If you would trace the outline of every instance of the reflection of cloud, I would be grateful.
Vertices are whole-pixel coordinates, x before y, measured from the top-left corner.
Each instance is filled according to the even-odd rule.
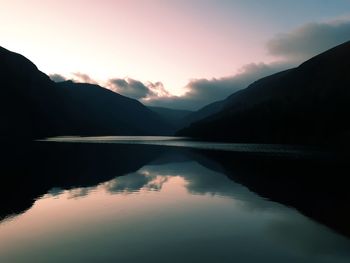
[[[136,192],[140,190],[143,186],[147,184],[150,179],[151,178],[147,177],[143,174],[136,173],[132,173],[121,177],[119,177],[104,183],[100,185],[103,188],[107,191],[111,193],[128,192]]]
[[[94,189],[90,187],[81,187],[83,188],[78,188],[72,189],[68,191],[68,198],[76,199],[79,198],[87,196],[89,194],[90,190]]]
[[[272,55],[276,56],[288,61],[299,63],[310,58],[315,55],[342,43],[350,40],[350,21],[346,20],[341,21],[336,21],[325,23],[310,23],[296,29],[288,33],[281,34],[270,40],[267,45],[268,52]]]
[[[175,154],[167,155],[166,162],[161,162],[161,164],[153,164],[144,166],[136,172],[117,177],[109,181],[100,184],[94,187],[76,188],[68,190],[62,190],[58,188],[54,188],[47,194],[50,196],[58,196],[65,193],[70,198],[78,198],[86,196],[91,192],[101,190],[113,194],[117,194],[121,193],[126,194],[138,192],[143,190],[150,191],[160,191],[165,183],[172,177],[182,177],[186,183],[185,187],[190,194],[197,195],[201,195],[222,196],[229,197],[234,199],[247,209],[266,209],[269,203],[262,199],[255,194],[251,192],[245,187],[236,183],[223,174],[209,169],[194,161],[183,154]],[[206,166],[213,167],[213,162],[201,156],[200,161]]]
[[[59,188],[53,188],[44,196],[47,197],[59,197],[60,195],[67,194],[68,198],[71,199],[76,199],[78,198],[87,196],[90,192],[90,191],[94,189],[96,187],[81,187],[79,188],[68,189],[66,190]]]
[[[137,192],[143,189],[150,191],[160,191],[164,183],[168,180],[168,176],[160,176],[156,173],[153,174],[148,172],[149,171],[143,169],[138,172],[119,177],[104,183],[100,185],[100,187],[111,193],[130,193]]]
[[[195,195],[204,195],[228,197],[236,200],[236,204],[247,210],[263,210],[284,209],[284,206],[277,204],[271,206],[271,202],[262,198],[256,194],[252,192],[246,187],[231,180],[225,174],[211,170],[196,162],[197,161],[174,162],[167,160],[170,162],[159,165],[148,165],[140,169],[140,171],[147,171],[149,176],[156,175],[160,177],[169,177],[169,178],[178,176],[183,178],[186,183],[185,187],[190,194]],[[202,164],[209,167],[213,165],[210,160],[209,160],[200,155]],[[177,160],[175,154],[173,159]]]
[[[55,188],[50,189],[46,195],[49,196],[55,197],[60,195],[65,191],[62,189],[57,187],[53,187]]]
[[[207,202],[210,198],[196,198],[191,198],[196,202],[189,202],[181,206],[181,210],[175,210],[178,203],[160,207],[160,217],[158,213],[150,220],[143,221],[143,213],[137,214],[136,221],[130,217],[133,226],[140,227],[142,236],[147,239],[164,241],[168,236],[174,246],[166,246],[173,250],[175,245],[183,246],[185,242],[189,250],[185,252],[190,255],[190,251],[194,248],[199,251],[204,247],[211,248],[210,252],[215,251],[219,252],[220,258],[225,251],[232,256],[226,245],[236,248],[234,257],[238,260],[253,262],[258,262],[261,257],[271,262],[348,262],[344,259],[349,258],[349,242],[343,239],[326,228],[313,222],[294,210],[278,204],[267,201],[227,178],[224,174],[207,169],[206,167],[213,167],[204,156],[200,159],[201,165],[194,160],[200,160],[195,156],[189,161],[173,163],[179,159],[174,154],[174,158],[160,164],[147,165],[136,172],[111,180],[96,187],[98,190],[121,194],[137,191],[145,188],[159,190],[170,176],[180,176],[185,179],[187,183],[186,187],[191,194],[206,195],[217,195],[233,198],[239,202]],[[129,239],[130,230],[121,231],[118,223],[117,235],[110,236],[120,236],[121,244]],[[171,229],[179,239],[174,239],[173,235],[163,235],[165,229]],[[186,202],[189,198],[183,199],[179,196],[171,195],[171,197]],[[143,198],[142,194],[139,199],[133,199],[134,202],[139,202]],[[118,240],[112,239],[110,244],[115,245]],[[74,193],[83,193],[82,189],[77,189]],[[114,231],[113,225],[109,225],[108,229]],[[182,190],[178,195],[187,195]],[[158,194],[158,198],[167,197]],[[127,216],[125,224],[129,224]],[[201,244],[198,248],[193,244]],[[149,251],[147,246],[144,251]],[[181,152],[180,156],[186,155]],[[182,210],[184,206],[187,210]],[[187,211],[183,213],[177,211]]]

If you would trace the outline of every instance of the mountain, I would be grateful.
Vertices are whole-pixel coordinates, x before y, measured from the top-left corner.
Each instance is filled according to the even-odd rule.
[[[188,116],[194,113],[193,111],[187,110],[172,109],[163,107],[148,106],[149,109],[156,113],[166,122],[176,129],[178,129],[184,127],[184,123],[183,125],[184,119]]]
[[[176,131],[190,125],[192,123],[198,121],[218,112],[221,110],[226,102],[226,100],[221,101],[217,101],[207,105],[200,109],[196,111],[184,110],[173,109],[161,107],[148,106],[148,108],[160,115],[163,119],[165,121],[171,125]]]
[[[61,82],[56,84],[65,100],[64,108],[66,112],[70,112],[69,116],[70,120],[77,124],[74,128],[66,127],[65,134],[72,133],[82,135],[171,135],[174,129],[164,121],[156,114],[138,101],[121,95],[97,85],[82,83],[75,83],[71,81]]]
[[[2,121],[0,128],[0,138],[5,139],[9,138],[30,139],[62,135],[165,135],[172,134],[173,128],[162,120],[159,116],[136,100],[125,97],[96,85],[69,82],[55,83],[43,73],[30,61],[23,56],[0,47],[0,70],[1,92],[0,117]]]
[[[207,105],[196,111],[191,113],[186,116],[181,120],[182,128],[187,126],[194,122],[196,122],[209,116],[217,113],[221,110],[226,102],[226,100],[222,100],[220,101],[216,101]]]
[[[34,64],[24,57],[0,47],[0,74],[1,92],[0,115],[1,120],[0,135],[0,139],[13,138],[23,138],[30,139],[40,137],[55,135],[55,131],[59,123],[66,118],[63,113],[58,111],[59,105],[63,103],[54,83],[44,73],[40,72]]]
[[[317,144],[341,142],[350,138],[350,123],[347,121],[350,113],[350,73],[350,42],[346,42],[319,55],[303,63],[299,67],[281,72],[258,80],[246,88],[231,95],[226,101],[224,107],[221,111],[193,124],[181,130],[177,134],[183,136],[190,136],[218,140],[241,142],[268,143]]]

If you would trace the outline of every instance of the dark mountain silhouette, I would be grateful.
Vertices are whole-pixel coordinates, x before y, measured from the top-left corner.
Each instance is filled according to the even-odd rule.
[[[137,101],[120,95],[96,85],[74,83],[70,81],[55,84],[30,61],[24,57],[0,47],[0,72],[2,101],[0,108],[0,116],[2,121],[0,129],[0,137],[4,139],[12,137],[29,139],[59,135],[165,135],[172,134],[173,128],[162,120],[159,116]]]
[[[350,112],[350,91],[349,87],[350,79],[350,42],[346,42],[307,61],[296,68],[281,72],[256,81],[247,88],[233,94],[226,100],[223,110],[200,121],[193,124],[177,133],[178,135],[239,142],[281,143],[317,144],[341,142],[348,139],[350,134],[350,124],[347,120]]]
[[[162,107],[158,107],[148,106],[151,110],[157,113],[168,123],[177,130],[178,130],[190,125],[191,123],[196,122],[216,113],[220,112],[223,108],[227,100],[223,100],[221,101],[216,101],[212,103],[207,105],[200,109],[196,111],[185,110],[171,109]]]
[[[2,139],[10,137],[23,138],[30,138],[41,137],[49,135],[54,135],[57,128],[63,121],[66,117],[63,112],[58,111],[60,105],[64,104],[55,85],[44,73],[40,72],[34,64],[24,57],[0,47],[0,68],[1,90],[0,116],[1,120],[0,135]]]
[[[176,129],[178,129],[184,127],[184,119],[188,116],[194,113],[193,111],[187,110],[172,109],[163,107],[148,106],[149,109],[156,113],[166,122]]]
[[[66,134],[71,133],[83,135],[165,135],[172,134],[173,128],[152,111],[138,101],[121,95],[96,85],[83,83],[75,83],[71,81],[61,82],[56,84],[65,100],[65,111],[69,112],[70,121],[77,124],[74,131],[69,127],[62,133]]]
[[[207,117],[217,113],[221,111],[223,108],[226,101],[227,100],[222,100],[220,101],[216,101],[207,105],[196,111],[191,113],[184,117],[181,121],[182,128],[187,126],[194,122],[196,122]]]

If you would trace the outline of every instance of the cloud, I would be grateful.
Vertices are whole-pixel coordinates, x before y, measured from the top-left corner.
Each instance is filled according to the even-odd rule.
[[[233,93],[246,87],[253,82],[261,78],[289,68],[293,67],[317,54],[344,42],[350,40],[350,20],[341,20],[324,23],[310,23],[300,27],[288,33],[278,35],[271,39],[266,45],[267,51],[271,56],[276,58],[278,62],[268,63],[253,63],[243,66],[236,75],[219,78],[207,79],[193,79],[185,86],[186,92],[183,96],[174,96],[168,92],[161,82],[143,82],[130,78],[113,78],[104,83],[99,84],[122,95],[140,100],[144,105],[166,107],[177,109],[182,109],[197,110],[215,101],[222,100]],[[73,73],[73,80],[79,82],[84,82],[98,84],[89,75],[81,73]],[[57,82],[66,80],[64,77],[58,74],[50,75],[51,79]]]
[[[144,84],[140,81],[129,78],[128,79],[114,78],[115,79],[110,79],[107,84],[107,87],[112,90],[122,95],[136,99],[140,99],[146,97],[151,94],[151,90]]]
[[[49,76],[52,81],[57,82],[62,82],[67,80],[65,77],[59,74],[50,74]]]
[[[165,97],[170,96],[169,92],[166,90],[161,82],[157,82],[153,83],[151,82],[143,83],[140,81],[130,78],[123,79],[121,78],[114,78],[107,81],[106,87],[122,95],[136,99],[141,99],[147,100],[152,97]]]
[[[162,82],[157,82],[153,83],[151,82],[147,82],[146,84],[149,90],[151,90],[151,94],[155,96],[162,97],[168,97],[172,96],[165,88]]]
[[[316,55],[342,43],[350,40],[350,20],[339,20],[325,23],[310,23],[296,29],[288,33],[277,35],[269,41],[266,46],[268,53],[277,59],[277,62],[267,64],[265,63],[253,63],[243,66],[237,75],[214,79],[199,79],[191,80],[186,86],[187,91],[183,96],[179,97],[174,96],[170,97],[153,97],[143,102],[149,105],[196,110],[212,102],[223,99],[235,92],[246,87],[253,82],[261,78],[289,68],[295,67],[300,63]]]
[[[98,84],[97,81],[96,81],[89,76],[90,75],[78,72],[74,72],[76,73],[72,73],[72,80],[76,82],[86,83],[93,84]]]
[[[51,74],[49,75],[50,79],[54,81],[55,82],[61,82],[69,80],[71,80],[75,82],[83,83],[98,84],[98,82],[96,81],[87,74],[82,73],[78,72],[73,72],[75,73],[71,73],[70,77],[66,77],[60,74]]]
[[[310,23],[296,29],[288,33],[278,35],[270,40],[267,44],[267,49],[269,54],[277,57],[283,60],[286,60],[291,62],[300,63],[335,46],[350,40],[350,20],[342,20],[340,21],[334,21],[326,23]]]
[[[273,63],[269,64],[261,63],[253,63],[243,66],[237,75],[220,78],[206,79],[195,79],[190,81],[185,87],[187,91],[183,96],[171,96],[163,97],[155,96],[142,101],[147,105],[194,110],[196,110],[206,105],[215,101],[222,100],[236,91],[247,87],[251,83],[258,79],[269,75],[292,67],[292,64],[286,63]]]

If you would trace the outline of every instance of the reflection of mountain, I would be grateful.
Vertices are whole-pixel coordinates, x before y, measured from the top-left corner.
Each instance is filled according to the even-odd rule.
[[[322,223],[327,225],[350,237],[350,227],[348,223],[350,219],[349,204],[350,198],[350,194],[348,190],[348,181],[349,165],[345,162],[321,159],[317,160],[291,159],[284,159],[259,156],[240,156],[221,152],[208,151],[203,154],[221,165],[226,175],[236,182],[244,185],[254,192],[262,196],[289,206],[294,207],[306,215]]]
[[[350,236],[348,204],[350,197],[345,180],[342,176],[350,170],[346,165],[324,160],[319,161],[313,160],[269,159],[236,153],[213,151],[192,150],[179,147],[168,147],[145,145],[58,143],[33,143],[26,145],[4,145],[1,170],[3,187],[0,196],[1,200],[7,200],[1,203],[0,212],[1,218],[14,213],[19,213],[29,208],[37,197],[47,193],[52,188],[51,194],[58,194],[57,188],[66,189],[79,188],[72,193],[77,196],[86,195],[88,190],[83,187],[94,187],[99,184],[111,193],[139,191],[141,189],[160,189],[169,176],[181,175],[185,169],[188,192],[198,194],[209,194],[227,196],[250,202],[242,189],[237,183],[235,188],[226,177],[220,175],[224,174],[236,182],[241,183],[253,191],[272,200],[295,207],[305,214],[341,232]],[[162,164],[167,164],[166,168],[158,169]],[[126,177],[114,178],[127,174],[131,175]],[[205,171],[204,167],[211,170],[212,172]],[[142,168],[147,164],[147,168]]]
[[[0,138],[31,138],[46,137],[56,135],[158,135],[172,134],[173,129],[163,121],[161,117],[136,100],[125,97],[97,85],[85,84],[77,84],[69,81],[57,84],[50,80],[48,76],[38,70],[34,64],[24,57],[0,47],[1,100],[0,109],[0,115],[2,123],[0,127]]]
[[[37,197],[47,193],[52,188],[57,187],[67,189],[78,187],[83,187],[94,186],[100,183],[111,179],[137,170],[154,159],[164,150],[159,147],[153,147],[130,145],[120,145],[92,144],[46,143],[29,143],[31,144],[3,145],[2,149],[3,153],[2,164],[0,168],[2,184],[2,189],[0,193],[1,200],[6,200],[6,202],[1,202],[0,213],[0,219],[10,214],[19,213],[29,208]]]
[[[298,67],[263,78],[255,82],[248,87],[233,94],[227,98],[221,111],[193,124],[178,133],[180,135],[239,142],[276,143],[296,143],[300,144],[309,143],[342,142],[349,139],[350,126],[347,120],[350,110],[349,104],[350,92],[348,85],[350,79],[349,75],[350,61],[350,42],[347,42],[315,57],[302,64]]]

